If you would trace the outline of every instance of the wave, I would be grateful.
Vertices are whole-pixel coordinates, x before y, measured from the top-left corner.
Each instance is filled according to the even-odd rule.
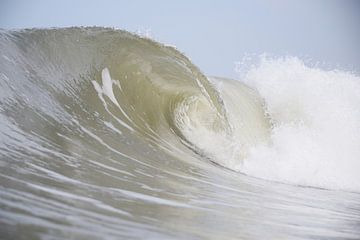
[[[28,30],[2,33],[1,38],[3,63],[1,67],[2,95],[2,108],[5,113],[19,104],[24,110],[11,119],[28,132],[32,132],[42,124],[30,123],[26,120],[40,117],[39,112],[49,116],[61,125],[71,124],[89,117],[104,124],[100,127],[119,133],[124,140],[139,133],[146,142],[153,143],[171,153],[185,152],[189,155],[188,149],[193,150],[197,155],[234,170],[261,178],[300,185],[339,189],[360,190],[360,180],[356,171],[360,168],[360,115],[358,110],[360,105],[360,78],[354,74],[338,71],[326,71],[305,66],[301,60],[292,57],[273,59],[264,57],[261,62],[243,74],[242,82],[223,78],[207,78],[184,56],[175,49],[125,32],[99,28],[74,28],[61,30]],[[75,102],[86,108],[91,108],[91,112],[85,112],[83,108],[76,112],[70,106]],[[40,132],[41,137],[49,137],[53,132]],[[134,152],[142,148],[135,143]],[[192,158],[185,155],[181,160]],[[80,129],[86,129],[89,122]]]
[[[204,76],[179,50],[121,30],[93,28],[34,29],[0,32],[0,184],[1,222],[5,224],[8,235],[28,236],[27,227],[10,230],[19,223],[28,226],[34,223],[31,232],[43,234],[49,229],[65,238],[74,238],[99,230],[97,237],[106,236],[136,236],[134,229],[142,229],[155,238],[161,236],[162,226],[198,236],[208,237],[203,230],[182,229],[181,225],[162,221],[178,215],[176,208],[181,208],[187,218],[193,219],[210,213],[204,207],[215,197],[220,200],[215,205],[223,209],[228,198],[236,202],[233,209],[258,209],[256,204],[265,197],[271,199],[273,195],[258,195],[271,190],[279,182],[287,190],[277,194],[291,200],[294,185],[359,192],[360,188],[360,110],[360,78],[355,74],[337,70],[327,71],[305,65],[300,59],[292,57],[276,58],[263,57],[259,63],[242,71],[240,80]],[[353,230],[349,229],[343,236],[353,236]],[[231,211],[222,217],[231,218],[235,216]],[[267,222],[274,222],[271,213]],[[161,224],[154,220],[161,216]],[[254,236],[255,231],[243,236]],[[236,198],[243,199],[239,206]],[[153,205],[162,207],[155,211]],[[72,236],[66,235],[70,228]],[[236,213],[241,217],[245,212]]]

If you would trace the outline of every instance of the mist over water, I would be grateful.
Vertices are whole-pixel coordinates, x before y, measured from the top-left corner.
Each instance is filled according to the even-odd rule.
[[[263,57],[258,64],[240,70],[241,79],[237,80],[206,76],[182,54],[175,49],[123,31],[106,28],[64,28],[66,29],[0,31],[0,232],[3,239],[43,239],[52,238],[75,239],[81,238],[94,239],[261,239],[267,236],[271,239],[358,239],[360,235],[360,179],[357,173],[360,169],[360,77],[356,74],[334,69],[326,70],[305,65],[301,59],[294,57],[271,58]]]

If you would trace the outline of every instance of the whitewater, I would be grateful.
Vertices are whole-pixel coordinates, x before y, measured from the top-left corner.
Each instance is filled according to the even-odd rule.
[[[128,32],[109,28],[83,28],[0,30],[0,238],[8,239],[264,239],[333,239],[360,239],[360,77],[357,73],[336,69],[322,69],[293,56],[271,57],[263,55],[247,66],[238,69],[239,79],[206,76],[185,56],[174,48]]]

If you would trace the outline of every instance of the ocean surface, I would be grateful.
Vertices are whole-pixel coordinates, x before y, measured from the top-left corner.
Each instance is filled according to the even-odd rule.
[[[175,48],[124,31],[107,28],[93,27],[87,28],[0,30],[0,239],[282,239],[360,239],[360,76],[354,73],[336,69],[325,70],[315,66],[309,66],[297,57],[259,57],[258,61],[239,68],[239,80],[205,76],[191,61]]]

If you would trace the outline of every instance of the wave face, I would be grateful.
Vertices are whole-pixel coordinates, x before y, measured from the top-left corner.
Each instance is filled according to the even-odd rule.
[[[360,169],[360,79],[356,75],[339,71],[326,71],[307,67],[297,58],[266,59],[243,74],[242,82],[223,78],[207,78],[183,55],[175,49],[123,31],[104,28],[68,28],[64,29],[38,29],[0,32],[0,219],[0,232],[3,239],[43,239],[52,238],[75,239],[81,238],[104,239],[231,239],[236,238],[257,239],[269,236],[274,239],[285,238],[311,239],[344,238],[359,238],[360,210],[359,202],[360,180],[358,173]]]

